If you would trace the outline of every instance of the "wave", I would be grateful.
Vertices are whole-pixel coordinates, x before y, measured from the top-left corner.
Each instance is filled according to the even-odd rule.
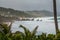
[[[43,21],[54,22],[54,17],[43,17],[39,18],[35,18],[35,20]],[[57,17],[58,23],[60,21],[60,17]]]

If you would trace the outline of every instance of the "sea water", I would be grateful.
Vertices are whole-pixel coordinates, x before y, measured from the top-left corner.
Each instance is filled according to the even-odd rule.
[[[35,21],[37,20],[33,21],[15,21],[12,26],[11,30],[14,34],[14,32],[19,31],[24,32],[24,30],[18,26],[23,25],[24,26],[31,31],[37,26],[39,26],[37,30],[37,34],[41,34],[43,31],[43,33],[52,34],[56,34],[55,29],[55,25],[53,17],[44,17],[39,19],[43,20],[41,21]],[[58,16],[58,25],[60,30],[60,20],[59,22],[60,18]],[[35,19],[36,19],[36,18],[35,17]]]

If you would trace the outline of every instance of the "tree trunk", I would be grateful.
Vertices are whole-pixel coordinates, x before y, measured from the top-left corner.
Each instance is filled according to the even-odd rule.
[[[56,0],[53,0],[53,4],[54,16],[55,26],[56,30],[56,34],[57,34],[59,30],[58,31],[58,26],[57,17],[57,13],[56,4]]]

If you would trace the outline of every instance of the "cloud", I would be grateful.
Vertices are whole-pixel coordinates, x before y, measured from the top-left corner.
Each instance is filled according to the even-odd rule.
[[[19,10],[47,10],[52,11],[53,9],[53,0],[0,0],[0,6],[11,8]],[[59,0],[57,0],[59,7],[58,5],[58,10],[60,10],[59,8],[60,6],[59,4],[60,2]]]

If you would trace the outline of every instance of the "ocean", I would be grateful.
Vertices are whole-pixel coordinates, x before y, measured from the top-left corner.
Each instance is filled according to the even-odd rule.
[[[55,26],[54,19],[53,17],[43,17],[39,18],[34,18],[34,21],[16,21],[12,24],[12,28],[11,29],[12,33],[16,32],[17,31],[25,32],[24,31],[22,28],[19,28],[20,25],[22,25],[29,29],[31,31],[37,26],[39,26],[37,30],[37,34],[41,34],[42,32],[48,34],[56,34],[55,30]],[[58,24],[60,30],[60,17],[58,17]],[[39,19],[39,21],[36,20]]]

